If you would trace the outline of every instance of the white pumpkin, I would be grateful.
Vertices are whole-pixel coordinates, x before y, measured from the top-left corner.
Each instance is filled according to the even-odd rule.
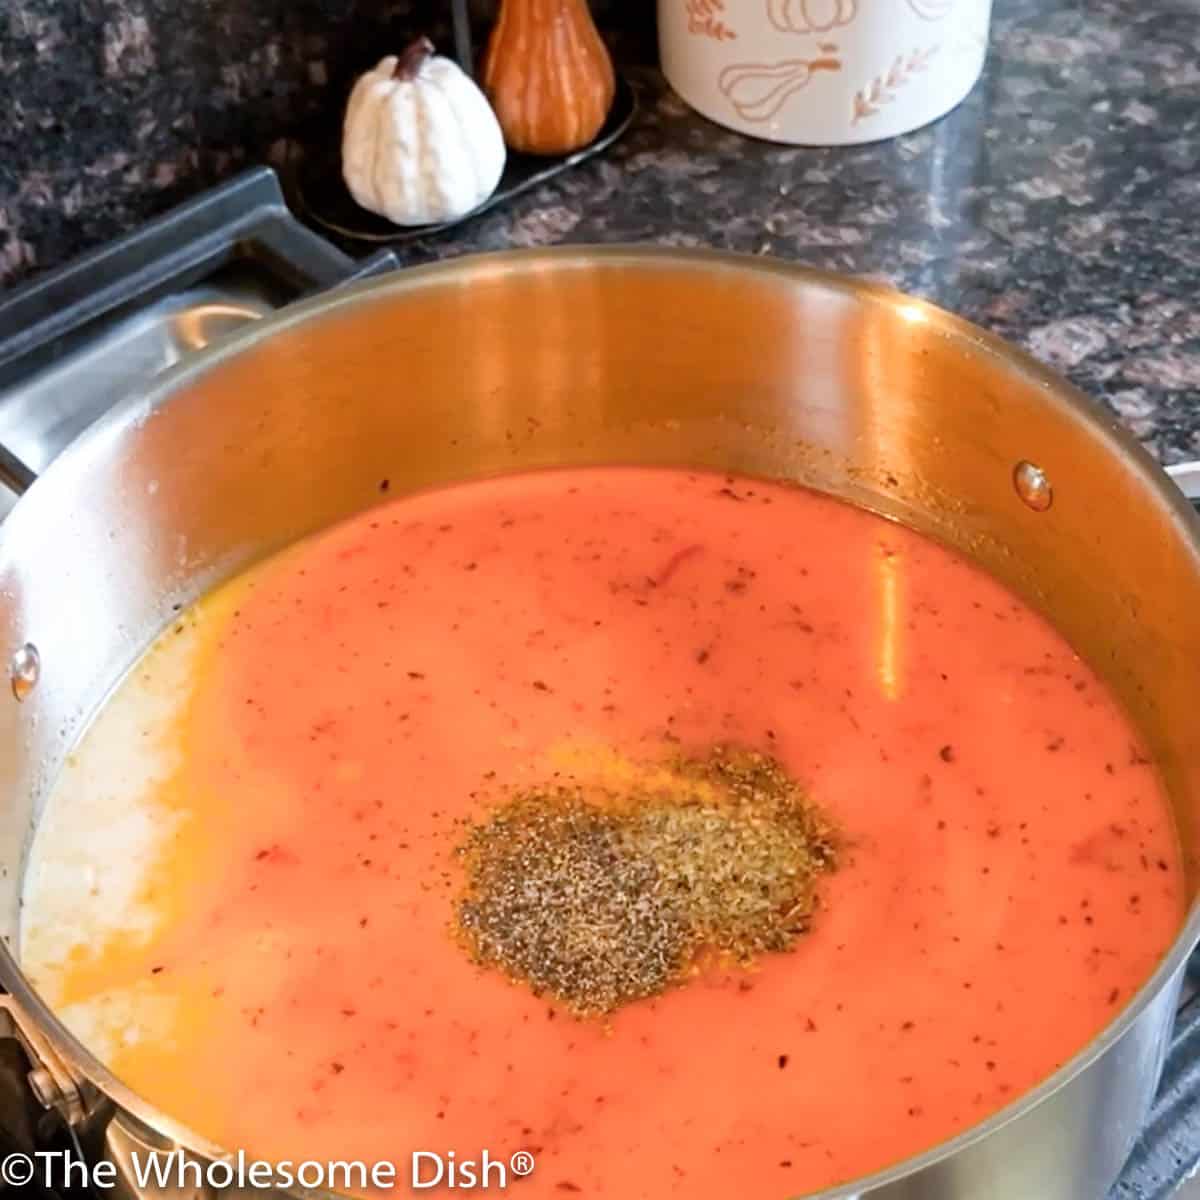
[[[398,57],[390,55],[356,81],[346,109],[342,141],[342,177],[358,205],[404,227],[452,220],[471,212],[495,191],[505,166],[506,150],[499,122],[482,91],[452,60],[435,55],[432,43],[422,37]]]

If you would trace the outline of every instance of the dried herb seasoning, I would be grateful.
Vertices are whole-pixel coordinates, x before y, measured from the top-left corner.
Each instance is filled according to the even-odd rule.
[[[757,753],[719,748],[702,758],[681,759],[646,772],[630,771],[620,787],[566,780],[517,792],[468,832],[459,850],[465,869],[465,887],[455,906],[456,934],[476,962],[499,970],[581,1015],[600,1015],[677,986],[715,960],[749,963],[762,953],[787,951],[807,928],[816,908],[818,878],[836,866],[836,831],[774,759]]]

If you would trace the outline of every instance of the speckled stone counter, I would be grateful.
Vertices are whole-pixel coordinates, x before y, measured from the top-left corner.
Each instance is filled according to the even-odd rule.
[[[892,142],[838,151],[767,146],[719,129],[685,109],[650,65],[652,44],[643,27],[622,46],[644,106],[633,131],[610,154],[449,235],[403,248],[404,261],[555,242],[649,241],[775,255],[893,281],[1019,342],[1111,406],[1153,452],[1169,462],[1200,455],[1200,25],[1195,0],[997,0],[992,56],[985,78],[963,106],[937,125]],[[216,70],[204,109],[181,112],[179,83],[157,103],[147,82],[162,65],[145,46],[166,44],[176,10],[164,0],[103,0],[110,17],[100,52],[112,96],[131,95],[132,111],[87,124],[83,92],[37,102],[25,72],[24,133],[0,113],[0,278],[16,279],[150,214],[253,158],[287,153],[287,139],[303,132],[293,117],[336,102],[343,68],[333,69],[334,43],[348,35],[342,10],[300,47],[279,35]],[[59,9],[53,0],[9,0],[9,30]],[[291,7],[293,26],[313,30],[336,7],[316,1]],[[13,77],[14,36],[0,36],[0,83]],[[79,33],[46,15],[40,37],[70,41]],[[127,134],[145,122],[147,146],[171,149],[138,151]],[[249,6],[212,0],[231,19]],[[254,21],[238,17],[237,37],[248,37]]]
[[[0,0],[0,286],[13,283],[113,237],[253,163],[281,165],[313,126],[341,110],[356,75],[421,32],[429,34],[443,53],[452,53],[448,0]],[[654,61],[653,0],[591,0],[598,20],[623,61]],[[499,0],[468,0],[476,47],[481,49]]]

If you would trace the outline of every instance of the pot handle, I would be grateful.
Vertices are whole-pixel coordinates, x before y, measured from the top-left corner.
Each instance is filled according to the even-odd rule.
[[[26,464],[1,443],[0,446],[0,484],[20,497],[35,481],[37,476]]]
[[[79,1124],[87,1113],[84,1098],[71,1071],[59,1057],[34,1020],[30,1019],[14,998],[7,995],[0,995],[0,1017],[8,1028],[5,1036],[16,1036],[32,1065],[27,1078],[35,1097],[44,1108],[57,1110],[69,1127]]]

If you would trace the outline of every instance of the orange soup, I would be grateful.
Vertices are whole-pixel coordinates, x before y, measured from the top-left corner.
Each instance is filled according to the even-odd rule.
[[[1045,621],[977,568],[910,530],[804,490],[700,473],[616,468],[518,474],[393,500],[263,563],[208,598],[150,653],[109,707],[157,686],[154,730],[141,743],[163,768],[140,775],[136,830],[131,788],[103,790],[102,716],[51,800],[28,887],[23,957],[41,988],[133,1088],[210,1139],[264,1158],[403,1160],[415,1150],[504,1159],[525,1148],[537,1163],[517,1195],[625,1200],[784,1198],[856,1178],[935,1145],[1015,1100],[1079,1051],[1134,996],[1178,932],[1184,905],[1180,856],[1162,787],[1130,724],[1098,678]],[[683,986],[587,1019],[468,957],[452,930],[463,822],[480,820],[512,788],[602,751],[635,763],[714,743],[747,747],[780,762],[843,836],[839,866],[819,882],[819,908],[791,949],[701,971]],[[141,842],[117,871],[94,842],[54,850],[76,799],[94,823]],[[54,897],[84,885],[110,925]],[[126,703],[126,753],[141,710]]]

